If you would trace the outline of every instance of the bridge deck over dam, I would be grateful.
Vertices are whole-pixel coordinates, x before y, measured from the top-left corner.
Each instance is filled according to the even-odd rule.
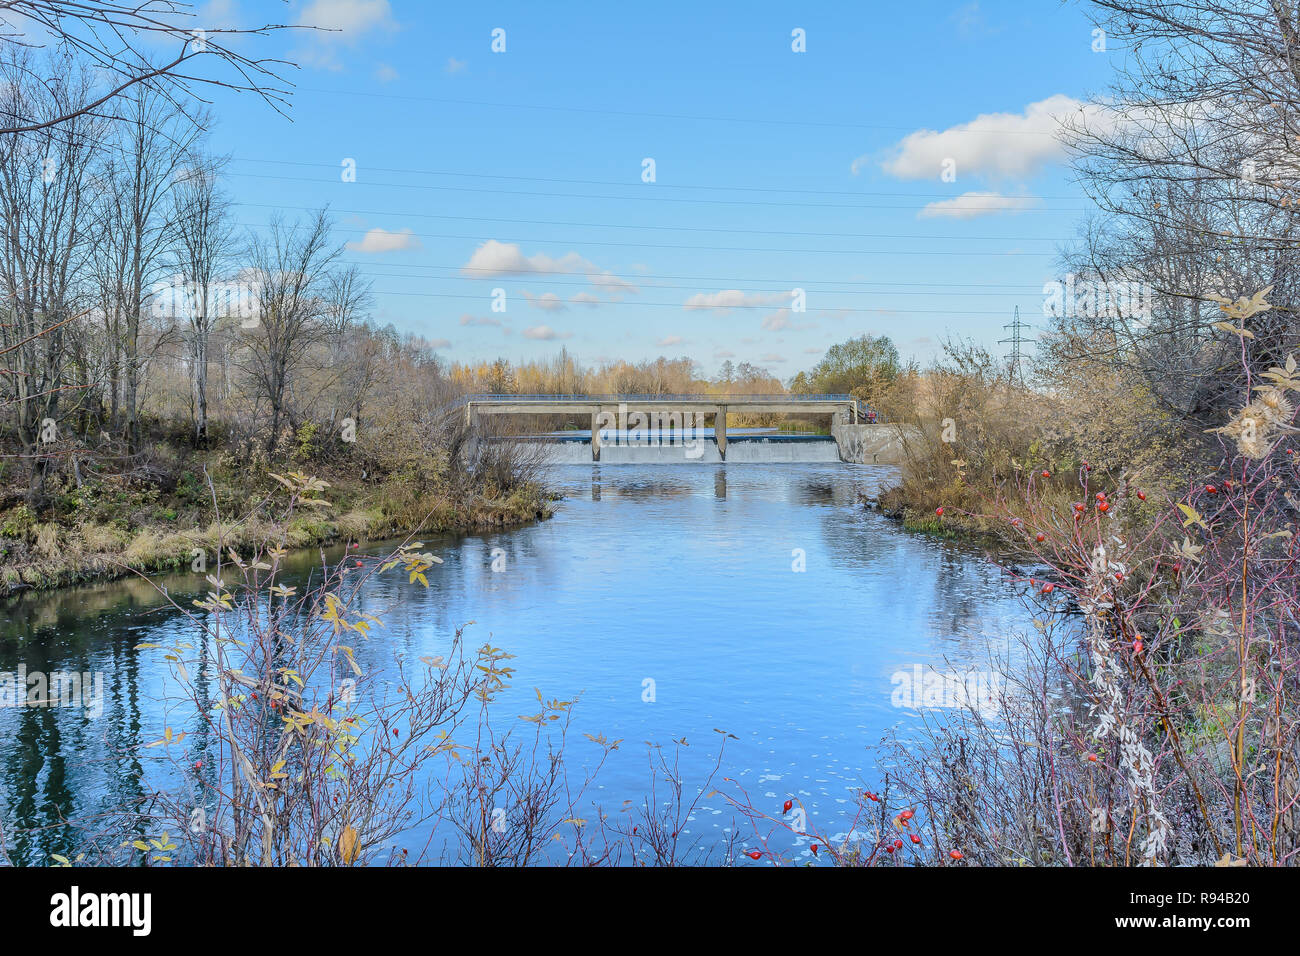
[[[485,416],[558,415],[591,417],[591,460],[600,462],[602,445],[633,432],[653,431],[659,435],[677,433],[702,435],[707,423],[720,460],[727,460],[727,417],[728,413],[824,416],[830,419],[830,438],[836,442],[841,460],[862,461],[857,451],[863,429],[885,431],[876,412],[851,394],[786,395],[742,394],[641,394],[559,395],[481,394],[464,396],[447,408],[449,414],[464,413],[466,425],[472,428]]]

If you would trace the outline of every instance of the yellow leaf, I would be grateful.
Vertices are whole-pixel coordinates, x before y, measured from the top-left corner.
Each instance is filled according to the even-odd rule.
[[[1188,527],[1194,525],[1198,525],[1208,529],[1199,513],[1193,508],[1184,504],[1180,503],[1176,506],[1187,516],[1187,520],[1183,522],[1183,527]]]
[[[351,865],[355,860],[359,851],[357,831],[350,825],[346,825],[340,836],[339,843],[339,849],[341,857],[346,864]]]

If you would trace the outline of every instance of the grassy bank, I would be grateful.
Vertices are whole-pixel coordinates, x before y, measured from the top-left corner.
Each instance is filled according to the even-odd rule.
[[[502,490],[485,481],[456,481],[433,462],[425,475],[411,470],[371,481],[358,476],[357,469],[320,462],[289,463],[284,470],[297,470],[329,483],[320,495],[329,505],[303,509],[282,521],[268,502],[278,486],[269,468],[242,467],[226,453],[188,452],[156,445],[150,468],[128,474],[97,474],[88,467],[80,485],[58,488],[38,514],[21,502],[0,512],[0,597],[24,589],[47,589],[137,572],[154,573],[194,567],[200,555],[210,561],[220,544],[238,549],[274,542],[287,549],[306,548],[337,541],[363,541],[417,533],[449,533],[516,526],[551,515],[548,494],[533,480]]]

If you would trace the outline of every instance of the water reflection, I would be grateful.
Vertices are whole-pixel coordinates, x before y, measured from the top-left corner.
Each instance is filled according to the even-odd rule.
[[[551,473],[563,497],[552,520],[511,532],[424,540],[442,559],[423,591],[396,574],[370,578],[360,592],[364,610],[382,617],[385,626],[354,650],[367,672],[393,665],[393,655],[441,653],[462,626],[471,647],[489,641],[513,654],[518,683],[503,697],[501,714],[527,713],[537,687],[547,696],[581,697],[573,730],[575,768],[592,757],[581,734],[603,734],[628,741],[601,773],[597,798],[610,811],[644,795],[647,771],[640,742],[689,738],[682,768],[689,780],[701,777],[710,761],[714,726],[736,733],[724,770],[757,798],[798,792],[811,814],[832,820],[852,788],[876,779],[870,749],[886,730],[913,718],[891,705],[891,675],[919,665],[981,667],[1028,619],[998,569],[969,547],[908,534],[856,503],[893,478],[892,469],[838,465],[741,465],[728,466],[565,466]],[[166,709],[168,675],[160,658],[133,650],[138,643],[197,638],[184,617],[162,605],[154,585],[166,587],[182,606],[207,587],[201,575],[181,574],[146,582],[134,579],[12,599],[0,609],[0,669],[101,671],[105,677],[104,713],[96,718],[72,708],[0,708],[0,814],[14,859],[45,863],[53,852],[68,856],[106,810],[138,804],[152,787],[175,783],[144,746],[181,718]],[[691,825],[708,839],[729,818],[710,805]],[[289,573],[305,583],[318,558],[311,554],[292,557]],[[656,682],[654,702],[642,699],[645,679]],[[325,555],[331,563],[348,557],[336,548]],[[58,825],[77,820],[84,832]]]

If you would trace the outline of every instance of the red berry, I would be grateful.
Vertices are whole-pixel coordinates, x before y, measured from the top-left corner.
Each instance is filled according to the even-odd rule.
[[[894,853],[895,847],[891,844],[885,846],[886,852],[890,854]]]
[[[1050,478],[1050,471],[1044,469],[1041,473],[1041,477],[1046,478]]]
[[[1054,583],[1048,582],[1041,588],[1040,593],[1045,595],[1051,593],[1054,589]]]
[[[903,842],[900,838],[893,843],[895,849],[899,849],[903,847]]]
[[[1213,485],[1206,485],[1205,488],[1206,493],[1211,494],[1217,493],[1217,488]]]
[[[901,819],[905,821],[911,819],[914,815],[914,811],[910,810],[903,810],[899,815]]]
[[[1141,653],[1143,648],[1143,643],[1141,639],[1139,639],[1134,641],[1133,646],[1135,653]]]
[[[756,860],[760,859],[763,854],[759,851],[755,850],[753,851],[749,851],[746,855],[750,857],[751,859]]]
[[[1115,572],[1114,576],[1117,582],[1122,583],[1124,579],[1122,572]]]
[[[1045,541],[1045,534],[1040,532],[1036,536],[1036,540],[1041,543]]]
[[[793,805],[791,800],[786,800],[783,806],[783,813],[788,813],[791,809]]]
[[[1098,504],[1098,510],[1104,514],[1109,508],[1109,502],[1103,501]]]
[[[1137,496],[1140,500],[1145,501],[1146,499],[1144,492],[1138,490]]]
[[[911,840],[914,844],[918,844],[921,842],[921,838],[915,834],[911,834]]]
[[[1076,512],[1083,512],[1085,509],[1085,505],[1081,503],[1076,502],[1073,507]]]
[[[936,515],[941,517],[944,513],[943,507],[938,507],[935,511]]]
[[[819,851],[819,844],[813,843],[810,848],[815,857]]]
[[[955,849],[950,851],[949,856],[954,860],[959,860],[963,859],[963,854]]]
[[[1089,754],[1087,758],[1089,762],[1097,762],[1098,757],[1094,754]]]

